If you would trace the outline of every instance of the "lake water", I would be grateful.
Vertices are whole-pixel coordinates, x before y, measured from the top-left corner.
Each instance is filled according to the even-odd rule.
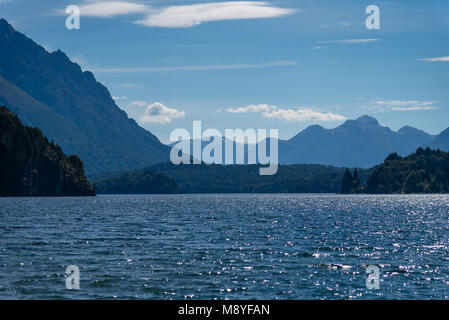
[[[447,299],[449,294],[449,195],[369,196],[311,195],[265,195],[153,195],[99,196],[95,198],[0,198],[0,299],[7,299],[236,299]],[[66,269],[67,265],[77,265],[80,271],[80,290],[66,290]],[[367,265],[377,265],[380,271],[380,289],[366,289]]]

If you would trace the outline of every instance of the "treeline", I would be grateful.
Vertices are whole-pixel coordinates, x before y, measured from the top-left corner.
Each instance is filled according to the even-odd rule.
[[[157,193],[154,188],[144,189],[149,182],[145,182],[144,176],[150,172],[158,172],[177,181],[181,193],[338,193],[341,188],[341,179],[345,170],[341,168],[321,165],[280,165],[276,175],[270,176],[259,176],[259,165],[182,165],[175,165],[171,163],[163,163],[152,166],[140,171],[112,177],[109,175],[97,176],[96,181],[100,180],[96,185],[98,193]],[[365,181],[370,170],[360,170],[361,181]],[[136,192],[137,186],[146,192]]]
[[[95,196],[95,190],[89,183],[84,173],[83,161],[76,155],[66,156],[60,147],[49,141],[42,133],[40,129],[24,126],[18,117],[5,107],[0,107],[0,196]]]
[[[401,157],[396,153],[391,154],[385,159],[384,163],[374,168],[367,180],[365,186],[357,182],[357,172],[352,173],[347,169],[342,180],[342,184],[341,193],[393,194],[436,193],[449,193],[449,153],[437,150],[418,148],[416,152],[405,157]]]
[[[109,194],[173,194],[180,193],[181,189],[175,179],[169,177],[162,173],[149,170],[143,170],[145,171],[128,173],[115,177],[106,179],[96,183],[96,188],[98,193]]]

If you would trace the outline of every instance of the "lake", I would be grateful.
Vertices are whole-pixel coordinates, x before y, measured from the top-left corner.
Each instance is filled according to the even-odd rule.
[[[448,299],[449,292],[449,195],[359,195],[241,194],[237,195],[106,195],[89,198],[0,198],[0,299],[325,299]],[[66,289],[66,269],[67,265],[76,265],[80,271],[80,290]],[[366,268],[369,264],[379,267],[379,289],[368,289]]]

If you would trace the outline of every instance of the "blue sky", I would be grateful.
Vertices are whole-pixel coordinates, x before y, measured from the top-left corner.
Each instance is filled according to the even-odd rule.
[[[122,109],[166,143],[173,128],[192,129],[192,120],[201,120],[204,128],[278,128],[280,137],[289,138],[309,125],[318,123],[331,129],[346,120],[366,114],[376,117],[380,123],[396,130],[408,124],[436,135],[449,126],[449,6],[448,0],[430,1],[357,1],[353,0],[331,1],[300,1],[284,0],[267,2],[186,1],[64,1],[0,0],[0,17],[4,17],[16,28],[50,51],[61,49],[84,69],[93,71],[98,81],[106,85]],[[64,8],[73,4],[81,8],[81,29],[66,30]],[[380,30],[368,30],[365,26],[365,7],[376,4],[380,9]]]

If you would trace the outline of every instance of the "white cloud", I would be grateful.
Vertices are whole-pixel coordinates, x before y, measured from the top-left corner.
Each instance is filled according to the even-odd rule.
[[[427,62],[449,62],[449,56],[447,56],[445,57],[428,58],[419,59],[419,60]]]
[[[230,108],[226,109],[227,112],[234,113],[249,113],[260,112],[264,118],[273,118],[281,120],[294,122],[313,121],[341,121],[346,119],[344,116],[328,112],[326,113],[319,112],[307,107],[293,107],[285,109],[277,106],[264,104],[257,105],[249,105],[244,107],[234,108]]]
[[[80,10],[81,16],[95,17],[99,17],[103,18],[140,13],[146,13],[151,10],[148,6],[141,4],[129,2],[121,1],[97,1],[93,2],[89,2],[83,5],[79,6]]]
[[[368,43],[376,42],[380,41],[380,39],[374,38],[367,38],[363,39],[350,39],[336,40],[320,41],[316,41],[316,43],[323,44],[338,43],[349,44]]]
[[[297,122],[310,121],[341,121],[346,119],[344,116],[328,112],[329,113],[323,113],[315,111],[309,108],[300,107],[296,109],[280,109],[263,112],[262,115],[267,118],[276,118],[281,120]]]
[[[407,100],[374,100],[370,104],[366,106],[362,106],[362,108],[367,109],[374,110],[377,112],[400,111],[426,111],[438,109],[437,105],[439,101],[429,101]]]
[[[321,28],[333,28],[341,26],[342,27],[347,27],[351,26],[351,23],[344,21],[340,21],[342,22],[338,22],[336,25],[332,24],[327,24],[321,25]]]
[[[148,103],[144,101],[138,100],[139,101],[134,101],[129,104],[129,107],[144,107],[148,106]]]
[[[143,67],[131,68],[127,67],[107,68],[95,68],[91,71],[98,73],[122,73],[145,72],[160,72],[183,71],[198,71],[219,70],[242,69],[264,68],[273,67],[295,66],[297,61],[273,61],[271,62],[262,63],[256,64],[240,64],[220,65],[190,66],[159,67]]]
[[[227,112],[232,113],[241,113],[260,112],[265,112],[273,110],[278,108],[279,107],[275,106],[264,104],[261,104],[257,105],[250,105],[243,107],[234,108],[230,108],[226,109]]]
[[[206,22],[242,19],[275,18],[295,13],[298,10],[282,8],[271,6],[269,2],[241,1],[233,1],[229,2],[218,2],[198,4],[171,6],[161,9],[154,13],[150,13],[148,16],[141,20],[135,22],[145,26],[154,27],[161,27],[180,28],[191,27]]]
[[[122,100],[126,100],[127,98],[127,96],[122,96],[120,97],[116,96],[111,97],[113,98],[113,100],[117,101]]]
[[[170,123],[174,119],[182,118],[186,116],[184,111],[180,111],[176,109],[167,107],[161,103],[157,102],[152,104],[148,104],[143,101],[135,101],[130,104],[130,108],[132,106],[146,107],[145,114],[139,119],[143,123],[161,123],[159,124]]]
[[[136,89],[134,88],[139,88],[142,86],[139,84],[131,82],[126,82],[128,83],[122,83],[118,85],[125,88]],[[97,70],[93,69],[92,71],[94,72],[98,72]]]
[[[85,2],[79,6],[81,15],[88,17],[108,18],[118,16],[137,14],[144,16],[134,23],[149,27],[158,27],[181,28],[191,27],[206,22],[229,20],[244,19],[276,18],[292,14],[300,10],[294,9],[276,7],[265,1],[240,1],[218,2],[184,5],[176,5],[158,8],[139,3],[124,1],[109,1],[93,0]],[[65,14],[65,10],[56,10],[61,14]]]

